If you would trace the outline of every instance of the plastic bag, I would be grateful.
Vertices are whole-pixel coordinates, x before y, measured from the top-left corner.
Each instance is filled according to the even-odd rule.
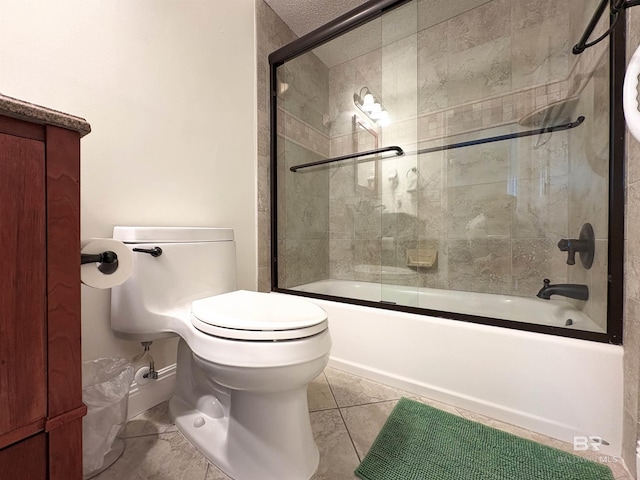
[[[105,456],[110,450],[116,437],[127,418],[127,409],[129,389],[134,377],[134,367],[128,360],[121,358],[102,358],[82,363],[83,401],[88,409],[87,414],[83,419],[83,474],[86,475],[102,468]]]

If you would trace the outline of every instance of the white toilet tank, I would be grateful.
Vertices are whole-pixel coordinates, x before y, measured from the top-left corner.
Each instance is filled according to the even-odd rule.
[[[148,341],[175,335],[176,321],[188,321],[193,300],[237,290],[236,256],[233,230],[226,228],[172,227],[133,227],[115,226],[112,238],[122,241],[133,251],[134,262],[132,276],[121,285],[112,289],[111,300],[111,326],[117,337],[135,341]],[[153,256],[149,253],[135,251],[134,249],[153,251],[157,246],[163,251],[159,256]]]

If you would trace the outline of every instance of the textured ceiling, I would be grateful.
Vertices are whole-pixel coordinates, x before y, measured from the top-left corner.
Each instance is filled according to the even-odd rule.
[[[275,12],[292,30],[297,36],[302,36],[360,5],[367,2],[364,0],[265,0]]]

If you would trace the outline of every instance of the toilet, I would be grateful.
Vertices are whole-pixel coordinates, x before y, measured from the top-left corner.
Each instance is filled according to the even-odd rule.
[[[233,230],[225,228],[143,227],[116,227],[112,236],[125,243],[132,251],[134,259],[132,275],[125,283],[113,289],[111,299],[111,327],[118,338],[141,342],[179,335],[176,370],[176,388],[170,403],[170,412],[179,431],[210,461],[234,480],[309,480],[319,464],[319,453],[312,434],[307,402],[307,386],[326,366],[331,345],[326,311],[305,299],[282,295],[236,290],[236,256]]]

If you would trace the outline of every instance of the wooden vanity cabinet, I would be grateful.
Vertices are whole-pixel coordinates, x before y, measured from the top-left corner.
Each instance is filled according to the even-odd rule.
[[[80,245],[80,193],[79,189],[80,133],[69,129],[12,118],[0,114],[0,478],[34,480],[44,479],[71,480],[82,478],[82,418],[87,411],[82,402],[81,366],[80,271],[79,267]]]

